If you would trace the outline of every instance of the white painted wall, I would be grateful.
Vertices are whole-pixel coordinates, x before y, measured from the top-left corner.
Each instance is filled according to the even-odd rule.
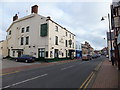
[[[65,48],[66,50],[70,49],[74,49],[75,51],[76,44],[75,39],[75,35],[73,40],[73,37],[72,39],[73,34],[71,34],[71,38],[69,36],[70,32],[69,32],[66,30],[49,20],[50,21],[46,21],[47,18],[39,15],[37,14],[31,14],[31,15],[24,17],[18,20],[18,21],[16,20],[12,26],[8,29],[8,33],[11,29],[11,35],[7,35],[8,47],[9,48],[11,52],[10,51],[10,56],[12,56],[13,58],[13,51],[10,49],[22,49],[24,50],[23,54],[33,54],[33,56],[38,57],[38,48],[45,48],[45,51],[48,51],[48,58],[53,58],[54,56],[54,50],[51,48],[54,47],[54,49],[58,49],[64,53],[64,54],[63,58],[64,57],[66,57],[66,53]],[[43,24],[46,23],[48,24],[48,36],[42,37],[40,35],[40,29],[41,24]],[[65,40],[70,40],[70,39],[74,42],[74,48],[72,47],[73,48],[68,47],[65,47]],[[29,26],[29,32],[24,31],[24,33],[21,33],[22,28],[24,27],[26,31],[26,27]],[[29,45],[25,45],[25,37],[26,37],[29,36]],[[55,36],[58,36],[59,41],[59,45],[55,45]],[[20,45],[21,37],[24,37],[24,45]],[[53,57],[50,57],[50,51],[53,51]],[[58,32],[55,31],[55,29],[56,25],[58,26]],[[17,57],[17,52],[16,52],[14,57]],[[68,34],[68,36],[66,36],[66,31],[67,31]],[[59,57],[63,57],[62,56],[63,55],[59,55]],[[61,44],[61,39],[63,39],[62,42]],[[29,47],[30,45],[30,49]],[[34,46],[36,47],[33,47]]]

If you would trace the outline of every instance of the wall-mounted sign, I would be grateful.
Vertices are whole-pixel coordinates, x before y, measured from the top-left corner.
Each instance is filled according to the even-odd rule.
[[[69,45],[72,45],[72,40],[69,40]]]

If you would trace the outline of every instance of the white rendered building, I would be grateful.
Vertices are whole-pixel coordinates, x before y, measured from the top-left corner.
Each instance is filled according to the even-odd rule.
[[[71,57],[75,56],[75,50],[76,46],[75,41],[75,35],[69,31],[65,28],[55,22],[49,17],[45,17],[38,14],[38,6],[36,5],[32,7],[31,14],[22,18],[18,18],[17,14],[13,17],[13,21],[9,28],[8,27],[7,33],[8,51],[8,55],[12,57],[17,57],[22,55],[23,54],[31,55],[37,58],[47,58],[51,59],[56,57],[57,58],[62,58]]]

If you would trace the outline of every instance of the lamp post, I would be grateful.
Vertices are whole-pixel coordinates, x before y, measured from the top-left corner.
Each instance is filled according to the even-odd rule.
[[[110,52],[111,58],[110,56],[112,62],[112,54],[113,56],[112,51],[112,39],[111,32],[110,21],[110,16],[108,12],[108,17],[109,29],[109,33],[111,34],[107,34],[110,35]],[[103,16],[101,20],[101,21],[105,20]]]

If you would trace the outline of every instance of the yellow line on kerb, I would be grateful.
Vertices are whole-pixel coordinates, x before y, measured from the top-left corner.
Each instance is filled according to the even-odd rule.
[[[21,71],[15,71],[13,72],[1,74],[0,75],[1,76],[11,74],[16,73]]]
[[[91,73],[88,77],[80,87],[80,88],[84,88],[83,87],[88,80],[93,74],[93,72],[91,72]]]
[[[86,88],[88,86],[92,79],[95,74],[95,72],[91,77],[87,83],[84,88]]]

